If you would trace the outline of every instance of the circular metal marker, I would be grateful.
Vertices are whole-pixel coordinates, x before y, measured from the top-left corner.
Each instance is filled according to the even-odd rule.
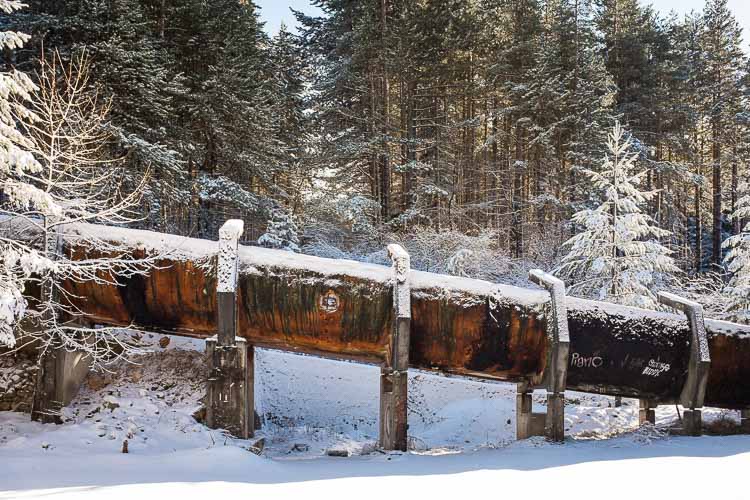
[[[321,310],[327,313],[332,313],[338,310],[340,302],[337,294],[331,290],[330,290],[320,296],[319,302],[319,306]]]

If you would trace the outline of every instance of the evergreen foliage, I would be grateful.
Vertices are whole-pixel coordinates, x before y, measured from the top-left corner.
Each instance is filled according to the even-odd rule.
[[[724,291],[729,298],[729,308],[737,318],[747,321],[750,317],[750,187],[746,182],[741,187],[743,195],[739,198],[737,208],[733,215],[734,219],[745,222],[740,233],[729,237],[723,244],[728,251],[725,257],[725,262],[728,270],[732,276]]]
[[[609,155],[599,171],[582,170],[601,195],[602,202],[597,208],[581,210],[573,215],[573,224],[583,229],[566,242],[569,251],[556,271],[570,279],[570,290],[605,300],[652,309],[657,308],[656,296],[652,290],[654,284],[659,278],[678,271],[671,256],[671,252],[658,241],[669,236],[669,232],[656,226],[652,218],[643,212],[644,204],[655,196],[656,192],[639,190],[645,172],[634,172],[637,155],[632,150],[633,144],[618,122],[610,135],[608,142]]]
[[[285,250],[293,252],[300,252],[299,244],[298,229],[292,217],[285,210],[277,206],[270,208],[270,216],[266,231],[258,240],[259,245],[266,247]]]
[[[550,269],[562,263],[561,246],[580,228],[572,215],[596,210],[604,200],[592,195],[592,179],[580,172],[598,172],[606,157],[608,132],[618,119],[632,134],[629,139],[639,169],[639,192],[648,193],[638,207],[650,226],[664,231],[657,240],[671,251],[676,266],[690,275],[716,269],[722,262],[722,241],[742,231],[740,220],[728,218],[740,208],[739,183],[748,173],[750,123],[747,58],[742,49],[741,30],[725,0],[706,0],[704,10],[684,16],[662,15],[641,0],[313,0],[324,14],[312,17],[296,11],[297,31],[282,27],[273,37],[264,31],[255,2],[243,0],[32,0],[26,12],[0,16],[2,29],[31,32],[31,44],[2,53],[4,65],[34,74],[42,50],[58,50],[66,60],[83,51],[91,55],[91,87],[111,101],[111,155],[125,158],[125,183],[134,189],[145,172],[149,173],[138,225],[152,229],[212,238],[227,217],[245,218],[248,241],[257,241],[266,231],[270,207],[295,218],[306,241],[369,249],[414,233],[495,235],[497,259],[512,259],[522,270],[528,261]],[[456,250],[455,272],[467,255]]]

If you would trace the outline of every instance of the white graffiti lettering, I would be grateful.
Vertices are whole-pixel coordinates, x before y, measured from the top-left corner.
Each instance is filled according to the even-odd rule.
[[[671,366],[667,363],[665,363],[651,359],[648,363],[648,366],[643,369],[642,375],[657,377],[661,374],[670,370]]]
[[[602,366],[603,362],[603,358],[598,356],[594,356],[584,357],[577,353],[573,353],[570,358],[570,365],[577,368],[598,368]]]

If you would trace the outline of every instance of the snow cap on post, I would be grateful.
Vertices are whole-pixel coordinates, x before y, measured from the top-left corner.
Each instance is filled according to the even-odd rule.
[[[529,277],[531,281],[547,289],[551,297],[551,316],[548,322],[548,337],[550,341],[550,351],[548,355],[548,365],[545,375],[548,393],[559,394],[563,393],[566,388],[567,373],[570,339],[569,334],[567,308],[564,282],[550,274],[538,269],[529,271]],[[556,416],[549,413],[551,408],[548,404],[548,423],[554,424],[554,429],[550,430],[553,440],[560,441],[564,438],[564,434],[562,418],[562,413]],[[561,406],[558,411],[563,411]]]
[[[232,293],[236,291],[237,280],[238,250],[239,239],[243,232],[244,228],[244,224],[243,220],[233,219],[227,221],[219,230],[218,282],[217,287],[217,292],[228,292]]]
[[[407,318],[411,317],[410,292],[410,288],[408,282],[408,277],[410,269],[410,257],[403,247],[397,244],[390,244],[387,248],[389,255],[391,259],[395,277],[394,287],[396,303],[396,311],[398,317]]]
[[[393,268],[396,274],[396,277],[399,282],[405,282],[410,268],[410,257],[403,247],[397,244],[389,244],[387,248],[388,252],[393,264]]]
[[[565,300],[566,291],[564,282],[550,273],[547,273],[539,269],[533,269],[529,271],[529,279],[534,283],[545,288],[551,294],[553,301],[553,313],[556,331],[556,341],[565,342],[569,342],[569,333],[567,321],[567,306]]]

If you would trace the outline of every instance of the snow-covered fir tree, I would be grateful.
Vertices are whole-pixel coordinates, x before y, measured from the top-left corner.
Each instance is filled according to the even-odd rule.
[[[732,216],[735,221],[747,221],[739,233],[728,238],[723,242],[723,247],[728,250],[724,260],[725,265],[732,276],[724,291],[729,299],[729,307],[737,319],[747,321],[750,317],[750,184],[744,183],[740,188],[743,195],[737,200],[737,207]]]
[[[59,207],[35,187],[24,180],[25,176],[40,171],[41,166],[29,151],[33,144],[18,128],[19,123],[32,122],[36,119],[25,105],[35,87],[25,74],[15,71],[0,73],[0,215],[3,225],[8,224],[8,216],[16,210],[24,210],[33,204],[43,213],[52,215],[59,212]],[[0,345],[15,346],[14,326],[24,315],[26,307],[23,292],[26,282],[32,274],[49,267],[50,263],[28,245],[0,233]],[[0,33],[0,48],[10,51],[20,47],[29,39],[27,35],[19,32],[5,31]],[[0,0],[0,10],[10,15],[24,6],[20,1]]]
[[[643,191],[639,188],[645,172],[634,173],[637,155],[631,151],[632,140],[617,122],[610,135],[607,144],[609,152],[599,172],[583,169],[596,189],[601,193],[602,202],[597,208],[581,210],[573,215],[572,223],[582,229],[565,243],[569,251],[556,271],[567,278],[571,291],[604,300],[647,308],[658,308],[653,288],[658,279],[678,270],[670,255],[671,251],[660,243],[658,239],[668,237],[670,232],[657,227],[652,218],[643,212],[644,205],[655,195],[655,191]]]
[[[12,345],[22,336],[24,342],[34,341],[42,356],[51,349],[85,350],[96,367],[134,350],[119,340],[114,329],[90,328],[74,321],[81,314],[72,302],[66,283],[92,281],[103,284],[115,283],[118,277],[147,272],[156,256],[139,259],[123,256],[118,246],[107,242],[106,231],[98,231],[80,223],[91,223],[108,225],[135,222],[133,212],[139,206],[146,181],[144,176],[133,191],[126,191],[122,163],[111,158],[112,137],[108,128],[108,108],[90,88],[88,77],[88,60],[84,54],[65,64],[57,52],[50,59],[42,58],[37,73],[37,88],[27,95],[11,97],[9,104],[12,116],[20,126],[24,141],[27,168],[5,168],[2,187],[6,197],[2,205],[0,233],[4,246],[1,256],[4,272],[12,277],[13,290],[3,293],[5,304],[9,295],[18,304],[12,314],[3,314],[3,343]],[[24,311],[28,283],[36,283],[41,290],[41,296],[35,296],[35,308]],[[63,238],[74,242],[81,252],[77,256],[60,250]],[[17,322],[25,314],[31,321],[28,329]],[[30,112],[21,107],[21,98],[26,98]],[[35,119],[23,119],[33,115]]]
[[[266,231],[258,240],[259,245],[269,248],[280,249],[295,252],[300,252],[297,224],[294,221],[292,215],[281,207],[277,206],[272,206],[270,210],[270,216]]]

